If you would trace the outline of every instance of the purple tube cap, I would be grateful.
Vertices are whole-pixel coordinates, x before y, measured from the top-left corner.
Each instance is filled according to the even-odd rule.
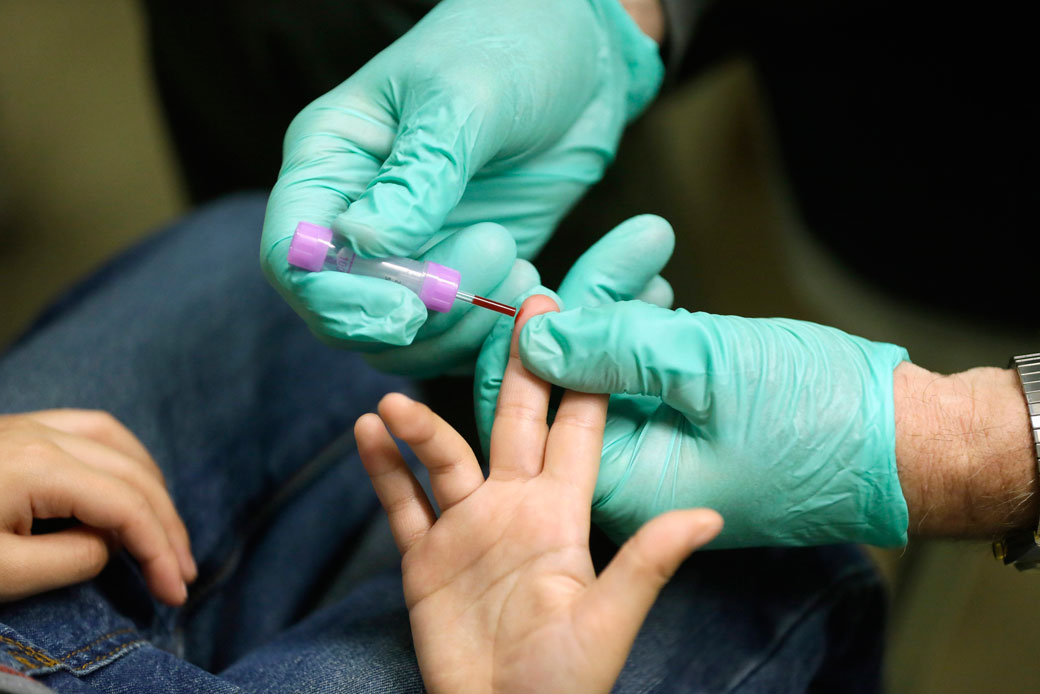
[[[309,271],[318,271],[323,268],[328,251],[332,246],[333,230],[307,222],[300,222],[297,226],[290,245],[287,258],[290,265]]]
[[[419,298],[427,308],[442,313],[450,310],[455,300],[460,282],[460,273],[456,270],[428,260],[425,268],[426,276],[419,292]]]

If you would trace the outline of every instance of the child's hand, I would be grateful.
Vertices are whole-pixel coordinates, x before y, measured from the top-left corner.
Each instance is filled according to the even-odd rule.
[[[136,437],[110,415],[99,411],[49,410],[0,417],[0,601],[9,601],[90,579],[98,574],[108,561],[112,541],[120,542],[139,561],[151,592],[166,604],[179,605],[186,599],[186,584],[198,574],[191,553],[187,531],[172,503],[159,468]],[[33,519],[74,518],[84,524],[52,533],[31,535]]]
[[[418,661],[427,687],[434,692],[480,692],[526,690],[540,692],[607,691],[616,679],[639,628],[660,589],[689,552],[711,540],[721,530],[721,517],[705,509],[675,511],[650,521],[624,546],[598,579],[589,555],[590,505],[599,463],[607,396],[566,392],[550,429],[546,424],[550,387],[524,370],[517,355],[516,336],[527,317],[554,308],[550,299],[538,295],[528,300],[518,316],[492,431],[489,478],[485,480],[474,453],[459,434],[425,406],[397,394],[387,395],[379,405],[380,417],[365,414],[355,425],[360,454],[385,509],[402,556],[404,586]],[[430,472],[433,494],[443,513],[437,519],[426,496],[398,452],[386,429],[409,444]]]

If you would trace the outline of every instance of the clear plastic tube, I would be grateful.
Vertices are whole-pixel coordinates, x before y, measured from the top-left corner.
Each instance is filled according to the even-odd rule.
[[[337,249],[330,247],[323,268],[358,275],[381,278],[400,284],[419,294],[428,273],[427,263],[413,259],[394,257],[376,259],[362,258],[345,247]]]
[[[331,229],[300,221],[290,244],[287,261],[292,265],[308,271],[330,270],[384,279],[400,284],[415,292],[429,309],[446,313],[457,299],[511,316],[515,316],[516,308],[459,290],[460,278],[458,271],[431,261],[422,261],[403,257],[363,258],[353,252],[334,235]]]

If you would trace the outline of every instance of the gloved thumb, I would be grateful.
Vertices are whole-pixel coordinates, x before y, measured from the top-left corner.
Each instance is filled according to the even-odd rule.
[[[713,322],[704,314],[691,314],[681,309],[672,311],[640,301],[627,301],[590,308],[582,308],[532,317],[521,334],[519,342],[520,355],[525,367],[541,378],[559,386],[588,393],[620,393],[656,396],[674,408],[689,414],[708,405],[708,374],[728,358]]]
[[[362,194],[332,222],[334,229],[345,236],[352,250],[366,257],[411,256],[428,244],[441,229],[448,215],[460,201],[470,178],[485,162],[481,115],[461,103],[453,104],[434,96],[403,117],[390,154]]]
[[[674,233],[668,221],[654,215],[641,215],[627,220],[606,234],[581,255],[569,271],[560,286],[558,293],[564,304],[563,309],[593,306],[637,298],[668,307],[673,297],[670,285],[659,274],[670,258],[674,247]]]

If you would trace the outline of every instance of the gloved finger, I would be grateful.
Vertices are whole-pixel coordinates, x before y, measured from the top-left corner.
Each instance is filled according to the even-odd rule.
[[[627,220],[606,234],[581,255],[569,271],[560,286],[559,295],[565,303],[564,310],[584,306],[593,306],[632,299],[644,292],[654,281],[670,258],[674,247],[674,233],[668,221],[654,215],[641,215]]]
[[[404,346],[366,355],[366,361],[379,370],[405,375],[415,378],[425,378],[455,370],[466,365],[468,374],[474,370],[473,361],[489,333],[497,323],[512,324],[506,316],[480,308],[470,308],[451,329],[433,337]],[[517,306],[521,303],[517,298],[539,285],[539,276],[535,267],[525,260],[515,260],[508,276],[495,289],[483,296],[499,302]]]
[[[674,300],[674,292],[669,282],[659,274],[650,280],[640,293],[633,297],[634,299],[655,305],[666,309],[672,307]]]
[[[270,260],[284,276],[288,291],[286,298],[316,336],[327,344],[343,348],[356,348],[358,343],[383,343],[393,345],[405,345],[411,343],[427,318],[427,309],[416,294],[403,286],[379,278],[360,276],[337,272],[312,272],[288,266],[287,255],[290,239],[277,243]]]
[[[465,193],[466,204],[457,206],[446,218],[445,228],[464,226],[481,221],[494,221],[507,227],[517,243],[518,257],[532,260],[549,239],[561,220],[592,184],[598,181],[602,174],[601,166],[598,173],[588,172],[586,167],[576,170],[562,171],[536,159],[519,163],[507,160],[506,164],[491,163],[474,175],[467,185]]]
[[[326,342],[338,346],[349,340],[400,345],[410,343],[426,318],[426,309],[414,294],[405,288],[376,280],[331,272],[312,273],[289,265],[287,258],[289,245],[297,224],[301,221],[327,225],[338,212],[346,207],[348,196],[343,190],[358,186],[357,176],[371,175],[362,171],[367,160],[370,171],[375,169],[371,161],[360,155],[340,152],[331,154],[315,163],[300,166],[281,176],[272,193],[265,218],[262,243],[261,262],[266,277],[314,332]]]
[[[500,225],[492,223],[481,223],[463,229],[445,238],[422,255],[419,259],[435,262],[458,271],[460,275],[459,290],[482,296],[486,296],[506,280],[512,270],[517,256],[515,242],[509,232]],[[443,313],[430,310],[428,319],[416,335],[416,343],[441,334],[453,327],[465,316],[472,312],[485,312],[459,300],[454,303],[450,311]]]
[[[327,227],[364,189],[368,181],[378,171],[379,161],[361,150],[346,137],[323,132],[308,118],[309,110],[301,113],[290,127],[283,166],[269,198],[264,221],[261,244],[261,265],[269,281],[288,299],[293,298],[290,268],[284,261],[288,245],[299,222],[304,221]],[[306,127],[306,136],[300,132]],[[306,126],[297,123],[308,122]]]
[[[339,346],[349,339],[407,345],[426,318],[425,307],[396,290],[388,290],[382,301],[366,304],[367,315],[360,315],[350,302],[340,303],[357,284],[331,273],[316,273],[312,276],[289,265],[286,257],[290,241],[298,223],[303,220],[326,227],[358,197],[378,170],[391,146],[396,129],[385,113],[361,100],[343,97],[357,90],[357,81],[364,76],[360,73],[335,90],[313,102],[296,117],[287,132],[282,170],[269,198],[261,242],[261,265],[269,281],[323,341]]]
[[[608,419],[607,430],[604,435],[604,449],[618,442],[630,439],[632,435],[662,404],[660,398],[651,396],[616,394],[611,396],[608,405]]]
[[[426,246],[441,229],[447,216],[461,199],[471,176],[486,162],[482,107],[475,101],[441,91],[415,97],[411,101],[417,105],[402,115],[392,150],[359,198],[334,220],[333,228],[347,238],[352,249],[365,257],[394,256],[412,256]]]
[[[667,404],[682,412],[703,411],[709,404],[708,364],[716,372],[726,370],[728,362],[735,357],[732,350],[725,349],[714,321],[720,318],[678,310],[672,312],[637,300],[532,317],[520,337],[520,353],[525,366],[539,377],[566,388],[591,393],[624,393],[659,397]],[[726,316],[725,320],[751,320]]]
[[[435,262],[458,271],[461,279],[459,288],[463,291],[486,296],[505,281],[512,269],[516,256],[516,246],[510,233],[501,225],[490,223],[478,223],[448,236],[421,256],[420,260]],[[427,318],[408,346],[414,348],[399,356],[388,357],[379,368],[396,373],[419,375],[419,370],[410,369],[409,361],[417,357],[426,362],[450,356],[455,362],[463,358],[458,354],[440,354],[439,344],[430,341],[446,332],[457,333],[456,324],[470,312],[471,305],[462,301],[455,301],[448,313],[427,309]],[[337,347],[373,354],[399,351],[400,343],[351,342],[339,340],[331,341],[325,338],[325,342]],[[468,344],[474,356],[486,331],[477,337],[471,333],[455,334],[449,337],[447,344],[456,345]],[[447,367],[443,367],[425,375],[437,375]]]
[[[487,456],[490,450],[490,439],[498,396],[509,357],[509,350],[514,322],[507,320],[499,320],[495,324],[483,345],[477,359],[474,377],[474,403],[477,428],[483,452]],[[534,286],[516,298],[514,305],[520,306],[526,298],[534,294],[543,294],[552,298],[559,304],[559,298],[555,293],[541,286]]]

